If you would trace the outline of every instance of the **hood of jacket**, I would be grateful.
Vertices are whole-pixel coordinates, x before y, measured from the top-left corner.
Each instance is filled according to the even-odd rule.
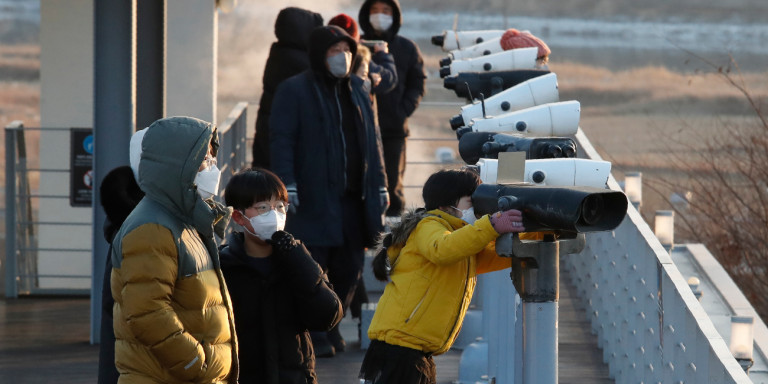
[[[205,121],[190,117],[170,117],[155,121],[149,128],[143,138],[139,174],[140,186],[147,197],[159,203],[182,221],[194,226],[199,232],[207,237],[213,235],[213,225],[222,214],[221,210],[216,208],[214,202],[206,203],[199,195],[194,180],[203,161],[207,155],[209,143],[213,143],[214,155],[218,148],[218,138],[215,126]]]
[[[427,211],[423,208],[419,208],[414,210],[410,210],[403,214],[400,222],[392,227],[391,232],[391,242],[388,247],[388,256],[390,259],[390,263],[392,263],[406,243],[411,234],[422,220],[429,216],[434,216],[439,217],[446,221],[454,230],[460,228],[466,224],[463,220],[438,209]],[[383,238],[379,240],[378,248],[382,246]]]
[[[319,14],[305,9],[294,7],[288,7],[283,9],[279,12],[275,22],[274,31],[279,43],[292,46],[303,50],[307,50],[310,33],[316,28],[323,25],[323,17]]]
[[[322,73],[326,77],[333,77],[327,68],[326,63],[326,55],[329,48],[338,42],[344,40],[348,42],[353,58],[356,54],[357,50],[357,43],[348,33],[338,26],[324,26],[319,28],[315,28],[310,35],[309,55],[311,67],[315,73]]]
[[[382,39],[391,42],[393,38],[397,35],[402,24],[401,8],[398,0],[366,0],[361,7],[358,16],[358,22],[361,30],[363,31],[362,36],[369,39]],[[371,5],[375,2],[381,2],[389,4],[393,10],[393,22],[389,29],[383,33],[383,36],[377,37],[378,36],[371,24],[369,18]]]

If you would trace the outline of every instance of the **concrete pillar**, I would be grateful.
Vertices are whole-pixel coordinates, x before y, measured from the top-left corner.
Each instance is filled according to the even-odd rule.
[[[39,199],[39,221],[46,223],[69,222],[90,223],[93,210],[89,207],[71,207],[68,199],[70,184],[69,178],[70,132],[60,128],[83,127],[89,128],[94,126],[94,83],[93,79],[94,57],[94,9],[93,0],[72,0],[64,2],[53,0],[42,0],[40,4],[41,86],[40,109],[42,130],[40,134],[40,169],[51,170],[40,174],[40,194],[61,197]],[[42,275],[78,275],[84,278],[43,277],[39,279],[39,289],[89,289],[91,270],[91,227],[87,225],[70,225],[40,224],[38,232],[38,272]],[[76,251],[46,251],[44,249],[72,249]]]
[[[128,153],[130,136],[135,130],[136,102],[136,0],[115,0],[108,2],[96,2],[94,10],[95,62],[93,75],[94,79],[94,158],[93,231],[93,250],[92,263],[93,267],[91,311],[91,342],[97,344],[100,340],[99,333],[100,329],[102,285],[109,246],[103,235],[103,228],[106,218],[100,202],[98,188],[108,172],[117,167],[130,164]]]
[[[167,0],[167,81],[166,112],[167,116],[186,115],[216,123],[216,92],[218,14],[213,0]]]
[[[165,21],[166,11],[166,0],[137,0],[136,7],[137,20],[136,89],[136,126],[138,130],[148,126],[153,122],[165,116],[166,58],[166,25]]]

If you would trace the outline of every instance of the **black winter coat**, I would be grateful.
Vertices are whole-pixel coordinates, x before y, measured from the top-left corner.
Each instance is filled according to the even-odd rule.
[[[355,145],[344,141],[339,118],[340,109],[338,92],[350,92],[356,114],[355,118],[362,138],[359,142],[363,160],[363,191],[365,227],[365,245],[373,245],[383,227],[383,208],[380,201],[379,188],[386,188],[386,178],[382,159],[380,134],[375,124],[370,98],[357,83],[353,86],[347,77],[329,86],[327,76],[312,70],[308,70],[281,83],[274,99],[270,124],[275,128],[271,135],[271,157],[272,169],[286,185],[296,184],[300,204],[295,214],[289,213],[286,229],[311,246],[340,246],[344,244],[341,199],[345,192],[345,172],[346,166],[345,145]]]
[[[221,266],[233,305],[239,348],[240,368],[239,383],[316,384],[315,359],[309,331],[327,331],[340,321],[343,313],[340,300],[329,286],[322,271],[301,242],[293,240],[289,247],[275,247],[271,256],[271,273],[265,275],[250,264],[244,249],[244,234],[235,232],[228,236],[227,243],[220,251]]]
[[[358,17],[358,21],[363,34],[362,38],[370,40],[384,40],[388,42],[389,51],[394,58],[397,71],[397,84],[392,91],[382,94],[377,93],[378,115],[382,138],[402,138],[410,135],[407,120],[416,109],[425,93],[425,76],[423,59],[417,45],[412,41],[397,34],[401,26],[401,9],[398,0],[366,0],[361,7]],[[388,3],[393,9],[393,23],[389,30],[381,34],[376,33],[369,21],[370,7],[372,2],[381,1]]]
[[[314,28],[323,25],[323,20],[321,14],[294,7],[289,7],[280,11],[275,22],[275,34],[278,40],[271,46],[263,77],[263,90],[257,114],[253,147],[253,166],[270,169],[269,134],[269,119],[273,97],[279,83],[288,78],[302,72],[310,67],[309,57],[307,52],[309,35]]]

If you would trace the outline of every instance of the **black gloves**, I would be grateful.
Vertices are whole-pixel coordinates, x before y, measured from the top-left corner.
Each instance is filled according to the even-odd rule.
[[[299,244],[290,233],[283,231],[277,231],[271,236],[271,241],[274,247],[280,251],[285,253],[289,252]]]

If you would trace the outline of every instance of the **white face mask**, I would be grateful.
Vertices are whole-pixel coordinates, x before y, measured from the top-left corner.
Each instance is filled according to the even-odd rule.
[[[276,232],[284,229],[286,220],[286,215],[273,209],[264,215],[257,215],[248,219],[252,227],[254,232],[252,232],[245,226],[245,230],[249,233],[265,241],[271,239],[272,235]],[[242,216],[245,216],[244,212]]]
[[[461,219],[468,223],[469,224],[474,224],[476,220],[476,219],[473,207],[471,207],[465,210],[460,210],[462,213]]]
[[[384,32],[388,30],[391,26],[393,22],[393,16],[382,13],[370,14],[369,19],[372,27],[378,32]]]
[[[351,52],[341,52],[337,54],[329,57],[328,56],[326,60],[330,73],[334,76],[338,78],[342,78],[346,76],[349,72],[351,67],[352,57]]]
[[[220,171],[215,164],[203,170],[198,172],[195,178],[194,182],[197,186],[197,190],[199,194],[203,199],[207,199],[217,194],[221,175]]]

